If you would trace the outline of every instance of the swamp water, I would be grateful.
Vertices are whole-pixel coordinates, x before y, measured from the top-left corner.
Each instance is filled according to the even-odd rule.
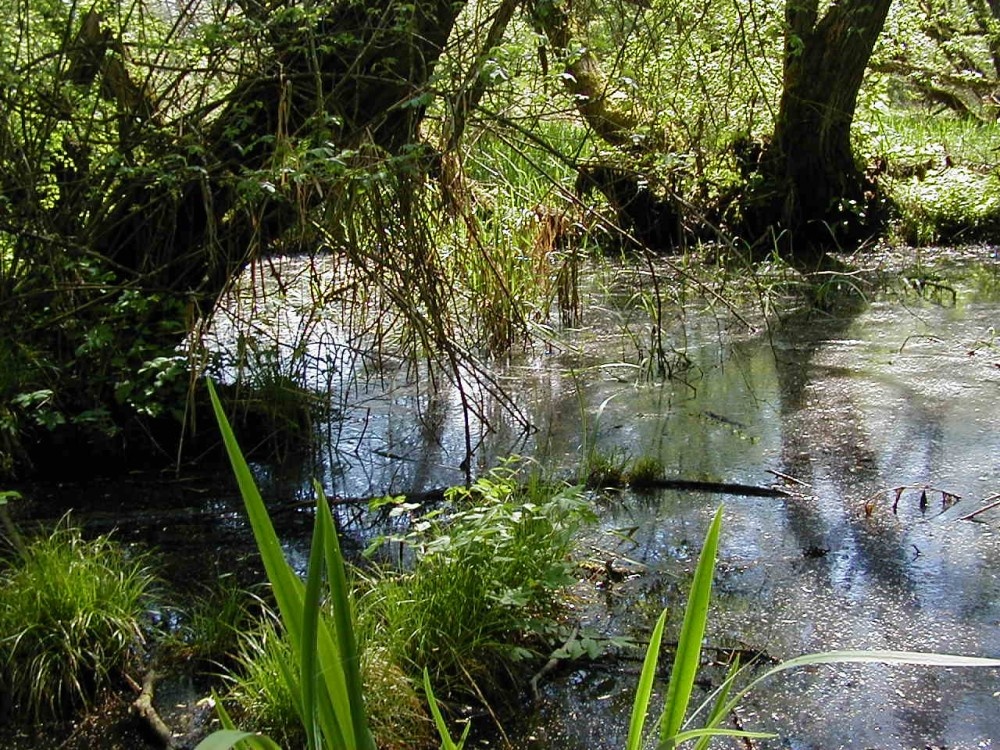
[[[972,251],[936,271],[942,275],[838,305],[785,314],[780,322],[753,327],[718,304],[679,312],[668,343],[686,355],[673,360],[676,378],[660,382],[642,377],[649,332],[618,296],[627,295],[628,279],[584,304],[588,320],[570,346],[535,353],[495,377],[536,430],[525,434],[479,384],[465,387],[482,408],[468,426],[457,389],[438,390],[373,371],[344,344],[343,333],[308,310],[309,296],[293,284],[255,301],[254,319],[277,341],[302,340],[294,360],[312,364],[299,374],[332,394],[334,418],[324,425],[327,447],[319,466],[259,470],[263,493],[286,511],[308,497],[308,476],[317,473],[332,496],[360,497],[417,492],[461,482],[513,452],[571,477],[592,453],[611,458],[656,456],[669,478],[783,488],[787,496],[770,497],[675,490],[594,494],[600,523],[580,541],[579,556],[595,574],[573,592],[582,634],[597,639],[625,636],[643,642],[664,605],[674,608],[674,633],[702,538],[716,507],[726,506],[706,653],[721,660],[736,648],[760,667],[807,652],[849,648],[935,651],[994,657],[1000,655],[1000,509],[975,513],[1000,491],[1000,345],[993,337],[1000,314],[1000,268],[990,253]],[[748,695],[734,721],[746,729],[774,731],[778,738],[753,742],[755,748],[987,748],[1000,741],[1000,675],[997,671],[851,665],[793,671],[778,676]],[[513,747],[587,750],[623,747],[641,651],[620,658],[569,662],[541,681],[541,700],[527,705],[506,729]],[[214,559],[220,567],[254,559],[237,497],[177,486],[176,507],[146,508],[127,487],[76,489],[77,522],[116,522],[124,536],[149,541],[187,561]],[[347,545],[362,547],[385,530],[359,506],[346,504],[337,507]],[[308,513],[279,512],[292,560],[303,562]],[[281,347],[255,365],[288,366]],[[221,324],[222,347],[234,350],[238,334]],[[479,736],[476,746],[500,746],[499,737]],[[468,457],[467,425],[475,453]]]

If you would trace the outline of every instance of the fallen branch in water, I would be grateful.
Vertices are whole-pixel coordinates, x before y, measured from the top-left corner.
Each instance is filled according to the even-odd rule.
[[[686,491],[707,492],[721,494],[764,497],[796,497],[793,493],[783,489],[774,487],[767,487],[737,483],[679,479],[675,478],[654,478],[644,479],[640,484],[633,483],[629,485],[634,489],[668,489]]]
[[[987,503],[987,504],[965,515],[961,516],[958,520],[971,520],[980,514],[984,512],[1000,506],[1000,492],[989,497],[985,498],[983,502]]]

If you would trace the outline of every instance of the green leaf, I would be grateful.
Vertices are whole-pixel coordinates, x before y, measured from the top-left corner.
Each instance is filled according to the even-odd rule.
[[[683,725],[695,679],[700,665],[702,642],[706,626],[716,557],[721,527],[722,510],[721,506],[717,511],[710,526],[702,549],[689,596],[667,692],[666,704],[660,719],[660,743],[664,742],[678,733]]]
[[[871,663],[939,667],[949,667],[1000,668],[1000,659],[934,653],[884,650],[858,651],[856,649],[808,654],[785,661],[758,676],[742,689],[723,707],[713,712],[713,719],[704,729],[709,730],[717,730],[717,724],[732,712],[749,692],[763,681],[781,672],[800,667],[829,664],[852,663]]]
[[[353,731],[355,746],[367,750],[375,750],[375,744],[368,727],[364,705],[359,653],[356,641],[347,578],[338,536],[327,499],[319,482],[313,482],[317,498],[317,513],[316,524],[324,526],[325,554],[331,602],[339,648],[345,694],[349,703],[351,724]]]
[[[642,735],[650,699],[658,661],[660,646],[668,612],[665,608],[661,613],[652,633],[645,657],[632,709],[628,735],[626,743],[626,750],[640,750],[642,743]]]
[[[315,523],[309,561],[303,609],[303,637],[299,670],[301,677],[301,709],[308,750],[315,750],[318,746],[318,737],[319,727],[317,694],[319,686],[319,666],[317,657],[321,591],[324,565],[324,524]]]
[[[231,729],[223,729],[215,732],[204,739],[196,746],[194,750],[227,750],[243,742],[243,747],[262,750],[281,750],[280,746],[268,737],[248,732]]]
[[[430,710],[441,741],[441,750],[462,750],[472,724],[466,723],[463,733],[457,743],[452,739],[446,723],[442,715],[431,685],[428,671],[426,666],[423,671],[423,683]]]
[[[321,613],[317,597],[307,603],[306,587],[285,559],[278,539],[252,475],[229,425],[212,382],[208,381],[209,393],[225,446],[236,476],[259,551],[277,603],[280,617],[296,657],[297,676],[290,667],[286,674],[304,722],[315,721],[319,726],[326,746],[355,750],[374,750],[374,742],[367,727],[346,579],[336,531],[325,497],[317,484],[317,524],[322,526],[319,545],[328,572],[333,623]],[[314,668],[321,675],[316,690],[308,698],[311,708],[307,707],[302,685],[305,652],[309,652],[315,642]]]

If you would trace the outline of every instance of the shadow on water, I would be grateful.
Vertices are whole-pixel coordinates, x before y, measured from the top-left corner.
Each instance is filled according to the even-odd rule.
[[[764,336],[695,358],[702,375],[691,389],[634,389],[617,397],[604,411],[597,437],[604,445],[658,452],[669,474],[761,484],[768,469],[798,481],[785,485],[795,497],[772,499],[669,493],[650,496],[623,495],[604,504],[603,529],[630,532],[627,545],[600,539],[591,546],[647,566],[634,582],[610,583],[601,601],[591,600],[583,620],[600,634],[645,634],[661,606],[676,606],[712,511],[721,502],[726,509],[716,595],[706,644],[760,655],[765,664],[807,652],[845,648],[918,650],[994,656],[1000,652],[1000,546],[995,519],[960,520],[1000,489],[1000,412],[996,404],[1000,359],[991,339],[999,310],[994,281],[989,296],[960,286],[954,302],[943,303],[914,294],[832,300],[822,311],[810,307],[785,317]],[[753,742],[758,748],[988,748],[1000,733],[1000,680],[996,672],[852,665],[787,674],[751,692],[738,713],[739,726],[776,732],[777,739]],[[578,665],[550,684],[513,743],[518,748],[622,748],[637,669],[615,662]],[[606,391],[596,385],[588,404],[606,403]],[[944,509],[941,491],[963,498]]]
[[[601,523],[580,543],[581,575],[570,609],[588,635],[644,640],[661,608],[670,606],[675,629],[702,537],[716,506],[726,504],[714,603],[705,644],[720,663],[733,648],[767,663],[812,651],[846,648],[925,650],[992,656],[1000,653],[1000,521],[987,513],[961,520],[1000,489],[1000,352],[992,337],[1000,309],[996,268],[986,263],[957,266],[961,273],[932,289],[955,287],[955,296],[934,297],[914,282],[866,298],[829,286],[823,307],[806,306],[751,332],[717,309],[685,313],[674,336],[685,349],[685,367],[674,382],[645,381],[625,354],[623,310],[610,303],[588,307],[592,316],[569,348],[532,354],[496,375],[536,431],[528,433],[484,394],[478,419],[470,425],[478,452],[466,463],[465,423],[458,394],[447,388],[434,393],[410,372],[383,370],[368,378],[369,364],[322,348],[344,338],[333,326],[315,335],[316,382],[330,392],[336,418],[321,426],[327,445],[320,459],[282,468],[258,466],[259,476],[293,560],[303,562],[309,476],[319,475],[331,496],[345,498],[419,492],[463,481],[466,467],[477,473],[513,451],[532,456],[555,473],[574,478],[587,455],[655,456],[669,478],[765,486],[781,483],[788,497],[725,496],[703,492],[604,493],[594,497]],[[995,672],[847,666],[786,674],[750,694],[736,717],[743,727],[777,732],[778,738],[754,743],[755,748],[986,748],[1000,733],[1000,679]],[[257,564],[236,497],[179,482],[150,509],[148,487],[71,487],[79,519],[99,530],[115,524],[126,538],[178,554],[177,571],[246,569],[250,578]],[[540,703],[527,705],[507,731],[514,747],[556,750],[622,748],[641,654],[638,648],[614,658],[569,663],[542,682]],[[362,547],[385,528],[359,504],[343,503],[336,510],[348,543]],[[293,307],[276,305],[274,340],[302,328]],[[583,572],[610,567],[623,572],[612,580]],[[704,689],[722,677],[720,668],[707,670]],[[942,491],[962,499],[942,510]],[[500,740],[483,735],[473,744],[494,747]]]

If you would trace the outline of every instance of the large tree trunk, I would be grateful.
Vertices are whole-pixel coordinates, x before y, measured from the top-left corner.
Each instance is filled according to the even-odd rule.
[[[396,156],[416,140],[425,109],[427,85],[464,3],[447,0],[425,0],[413,4],[399,0],[342,0],[333,4],[313,27],[273,25],[271,74],[260,71],[238,84],[221,114],[214,121],[203,144],[205,177],[165,191],[140,183],[128,186],[112,212],[95,230],[95,246],[121,268],[134,270],[154,286],[198,291],[213,297],[245,260],[248,247],[265,247],[302,214],[277,204],[253,222],[225,220],[235,201],[232,176],[268,167],[281,137],[309,138],[311,127],[336,125],[332,137],[338,147],[353,148],[363,144]]]
[[[839,0],[818,20],[818,0],[788,0],[786,7],[786,32],[783,89],[773,136],[761,160],[762,186],[751,193],[746,208],[749,228],[766,242],[780,237],[782,249],[793,255],[812,255],[819,248],[855,240],[872,225],[869,185],[852,152],[850,132],[859,92],[871,53],[885,21],[891,0]]]

